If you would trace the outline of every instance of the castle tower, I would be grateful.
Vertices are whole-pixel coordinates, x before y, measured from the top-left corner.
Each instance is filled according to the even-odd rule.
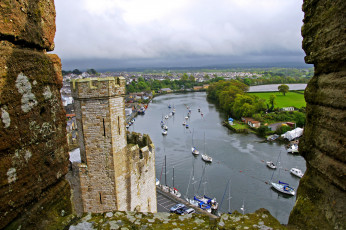
[[[81,156],[81,163],[79,166],[79,173],[81,196],[84,212],[92,212],[97,213],[115,210],[128,211],[136,210],[146,212],[156,212],[155,162],[154,155],[154,147],[150,141],[151,146],[145,148],[143,152],[137,147],[137,151],[133,151],[133,144],[130,151],[127,145],[127,138],[125,122],[124,97],[125,91],[125,79],[122,77],[110,77],[106,78],[98,78],[73,80],[71,84],[72,94],[74,99],[79,136],[79,141]],[[139,164],[146,168],[146,171],[138,170],[135,167]],[[146,179],[149,183],[143,184],[139,183],[138,178]],[[145,152],[146,160],[143,160],[143,154]],[[144,194],[144,190],[149,193]]]

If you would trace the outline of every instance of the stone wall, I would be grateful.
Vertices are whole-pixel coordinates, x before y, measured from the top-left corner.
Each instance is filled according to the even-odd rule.
[[[302,229],[346,229],[346,211],[345,207],[346,187],[346,156],[345,152],[346,120],[346,67],[345,63],[346,55],[346,35],[345,31],[346,19],[345,15],[346,9],[346,1],[340,0],[305,0],[303,6],[305,14],[302,30],[303,40],[303,48],[306,54],[305,61],[314,65],[315,69],[314,77],[310,81],[305,91],[305,98],[307,102],[307,118],[303,138],[299,146],[300,151],[306,160],[307,164],[307,170],[299,185],[297,199],[295,206],[291,213],[289,220],[289,225],[295,225]]]
[[[55,20],[54,1],[49,1],[24,0],[22,1],[0,1],[0,8],[0,137],[0,229],[10,225],[10,228],[38,229],[50,222],[52,226],[60,217],[61,212],[65,215],[71,214],[71,206],[69,196],[70,188],[64,177],[68,169],[68,157],[66,138],[66,122],[65,113],[61,102],[60,91],[62,84],[61,66],[60,59],[55,55],[47,55],[44,50],[51,50],[54,46]]]
[[[141,135],[137,133],[130,133],[128,139],[136,139],[138,144],[132,145],[131,143],[128,147],[128,153],[131,157],[131,163],[129,172],[128,172],[131,178],[131,206],[130,210],[133,210],[141,212],[150,212],[157,213],[156,185],[155,162],[155,148],[148,135]]]

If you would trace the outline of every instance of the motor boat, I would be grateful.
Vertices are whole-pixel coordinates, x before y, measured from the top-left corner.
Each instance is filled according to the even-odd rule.
[[[266,164],[268,168],[272,169],[276,169],[278,167],[271,161],[267,161]]]
[[[300,178],[303,178],[301,177],[305,174],[299,169],[295,168],[291,168],[290,171],[290,173]]]

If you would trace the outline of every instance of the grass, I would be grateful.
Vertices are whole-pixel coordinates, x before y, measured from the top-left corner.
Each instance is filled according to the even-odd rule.
[[[234,120],[234,125],[232,125],[233,128],[238,130],[241,129],[248,129],[249,128],[246,124],[235,121]]]
[[[259,96],[258,97],[266,100],[266,103],[269,103],[269,98],[273,93],[276,97],[275,101],[276,103],[275,107],[283,108],[284,107],[288,107],[292,106],[297,108],[306,107],[306,103],[304,97],[303,91],[299,91],[295,92],[296,91],[291,91],[287,93],[286,92],[286,96],[283,96],[283,94],[278,92],[265,92],[249,93],[247,94]]]

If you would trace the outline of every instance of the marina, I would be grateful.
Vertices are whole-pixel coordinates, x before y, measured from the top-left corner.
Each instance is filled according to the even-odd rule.
[[[266,142],[252,134],[236,134],[221,125],[227,116],[218,111],[214,104],[207,102],[205,91],[185,94],[169,94],[155,97],[149,105],[143,116],[136,117],[135,125],[129,130],[137,132],[149,134],[156,148],[156,176],[161,182],[180,191],[182,199],[194,199],[194,197],[206,195],[220,202],[223,196],[228,182],[231,177],[230,189],[227,193],[231,200],[219,204],[218,211],[224,213],[235,211],[250,213],[260,208],[266,208],[283,224],[287,224],[289,214],[295,202],[296,196],[287,196],[271,188],[270,181],[273,171],[265,165],[267,161],[275,162],[281,150],[280,163],[280,170],[274,174],[273,181],[284,181],[297,190],[300,178],[289,173],[291,168],[298,168],[305,172],[306,168],[304,159],[299,155],[288,154],[284,145],[273,142]],[[167,135],[162,135],[161,121],[163,116],[168,115],[172,112],[172,108],[167,108],[169,104],[174,106],[175,114],[163,120],[169,128]],[[212,157],[212,163],[203,162],[201,155],[205,152]],[[167,171],[165,176],[161,173],[165,155],[167,159]],[[190,183],[191,172],[194,167],[195,190]],[[197,148],[201,154],[192,154],[192,148]],[[202,180],[203,170],[206,170],[201,186],[197,186]],[[189,124],[188,130],[183,124]],[[174,168],[174,186],[173,183],[173,166]],[[204,141],[204,132],[206,137]],[[166,176],[166,183],[164,177]]]

